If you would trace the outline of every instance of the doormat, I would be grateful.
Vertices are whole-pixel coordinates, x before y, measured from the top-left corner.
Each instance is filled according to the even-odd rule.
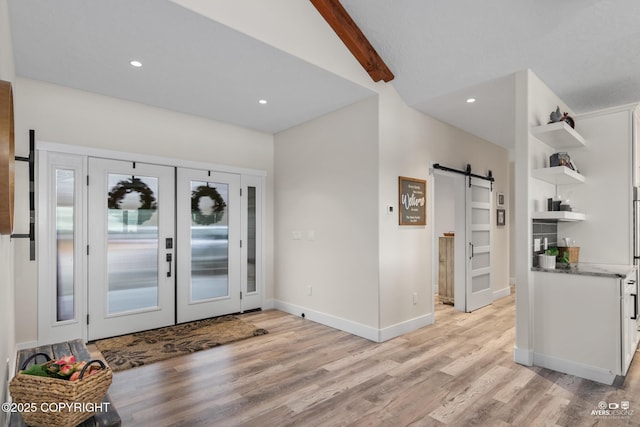
[[[256,336],[267,334],[267,330],[259,328],[234,316],[225,316],[216,318],[202,320],[106,339],[96,341],[95,345],[100,351],[114,372],[120,371],[160,361]]]

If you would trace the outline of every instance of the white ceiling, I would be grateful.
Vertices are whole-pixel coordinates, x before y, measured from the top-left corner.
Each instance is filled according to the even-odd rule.
[[[16,71],[18,75],[208,118],[270,133],[275,133],[373,95],[369,90],[166,0],[9,0],[9,7]],[[135,70],[128,63],[134,59],[141,61],[144,66]],[[259,105],[259,99],[266,99],[269,104]]]
[[[455,0],[443,1],[405,0],[342,0],[343,4],[397,77],[391,82],[408,105],[507,148],[513,146],[515,72],[530,68],[577,113],[640,101],[640,2],[636,0]],[[274,133],[373,95],[371,91],[166,0],[120,0],[98,1],[74,0],[8,0],[17,74],[24,76]],[[134,71],[127,61],[138,58],[145,66]],[[270,101],[265,107],[256,103],[261,97]],[[469,96],[478,99],[473,105],[464,103]]]
[[[513,144],[513,113],[515,95],[513,73],[531,68],[576,114],[640,101],[640,0],[451,0],[447,1],[401,0],[342,0],[342,3],[395,74],[394,86],[409,105],[493,142],[510,148]],[[476,97],[477,103],[464,105],[468,97]],[[549,105],[550,113],[557,106]]]

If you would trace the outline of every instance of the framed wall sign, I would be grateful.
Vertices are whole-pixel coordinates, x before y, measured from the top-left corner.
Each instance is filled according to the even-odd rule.
[[[401,176],[399,179],[399,225],[426,225],[426,180],[415,179]]]

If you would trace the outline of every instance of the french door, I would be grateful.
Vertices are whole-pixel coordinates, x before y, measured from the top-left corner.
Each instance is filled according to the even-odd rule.
[[[241,294],[240,275],[241,238],[240,231],[240,175],[191,169],[179,168],[177,176],[178,260],[178,271],[179,283],[177,295],[178,323],[231,313],[240,311]]]
[[[168,161],[164,165],[102,158],[76,154],[77,146],[65,152],[38,151],[38,233],[39,239],[38,344],[47,344],[78,338],[93,340],[200,319],[261,308],[263,303],[263,197],[264,175],[212,171],[175,166]]]
[[[88,207],[88,297],[88,336],[90,340],[174,324],[174,228],[174,168],[170,167],[125,161],[90,158],[88,162],[89,178]]]
[[[491,182],[469,176],[466,188],[466,235],[467,247],[466,290],[466,311],[470,312],[487,305],[491,304],[493,297],[491,289],[491,280],[492,214]]]

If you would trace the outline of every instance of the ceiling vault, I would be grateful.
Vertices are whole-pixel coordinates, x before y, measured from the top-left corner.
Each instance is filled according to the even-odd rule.
[[[394,76],[390,70],[351,17],[341,4],[339,0],[310,0],[311,2],[331,27],[375,82],[382,80],[386,82],[393,80]]]

